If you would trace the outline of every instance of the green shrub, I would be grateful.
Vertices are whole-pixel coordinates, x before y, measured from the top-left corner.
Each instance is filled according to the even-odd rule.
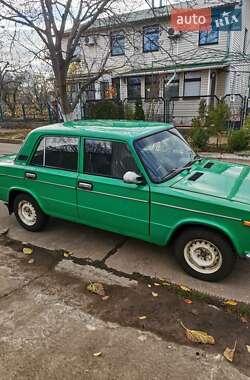
[[[111,100],[103,100],[101,101],[89,104],[89,115],[88,115],[90,119],[122,119],[123,117],[122,111],[120,105]]]
[[[133,120],[134,118],[134,112],[133,105],[129,103],[126,103],[124,107],[124,118],[127,120]]]
[[[142,104],[142,100],[141,99],[137,99],[136,101],[135,108],[134,119],[137,120],[145,120],[145,116]]]
[[[239,151],[244,150],[248,148],[249,139],[248,132],[246,129],[240,129],[242,130],[233,131],[230,137],[229,138],[228,143],[230,151]]]
[[[191,138],[191,143],[194,148],[201,150],[205,148],[207,144],[209,137],[209,135],[207,131],[203,128],[196,125],[195,127],[195,123],[197,123],[197,119],[195,119],[193,123],[193,127],[191,130],[190,136]]]
[[[249,115],[246,119],[244,126],[246,128],[249,130],[250,130],[250,117]]]

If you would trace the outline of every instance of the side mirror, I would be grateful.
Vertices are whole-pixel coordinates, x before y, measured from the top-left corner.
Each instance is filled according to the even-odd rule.
[[[128,184],[134,184],[139,185],[144,184],[145,180],[144,179],[141,175],[136,174],[135,172],[129,171],[125,173],[123,177],[123,181]]]

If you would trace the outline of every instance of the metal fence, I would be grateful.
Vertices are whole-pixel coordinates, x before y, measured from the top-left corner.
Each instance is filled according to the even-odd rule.
[[[49,103],[40,105],[34,103],[24,104],[17,104],[13,107],[9,108],[6,104],[0,104],[0,122],[9,121],[16,121],[14,122],[23,121],[45,121],[56,122],[62,119],[59,110],[58,103]]]
[[[151,99],[141,98],[140,100],[142,108],[144,112],[145,118],[145,120],[150,121],[154,121],[165,122],[166,120],[166,103],[163,97],[158,97],[156,98],[149,98]],[[134,117],[131,115],[134,115],[136,111],[136,103],[138,100],[125,99],[123,102],[124,112],[124,117],[128,119]]]

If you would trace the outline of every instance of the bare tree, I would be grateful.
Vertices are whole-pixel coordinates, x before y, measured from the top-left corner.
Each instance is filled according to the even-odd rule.
[[[104,57],[98,72],[81,86],[78,97],[72,105],[67,98],[67,81],[68,71],[81,37],[96,21],[101,16],[107,16],[112,8],[115,0],[79,0],[75,1],[69,0],[54,1],[48,0],[30,1],[26,3],[13,0],[0,0],[0,18],[10,25],[12,25],[16,28],[22,27],[35,33],[39,40],[40,51],[46,50],[51,63],[55,79],[56,91],[59,98],[64,119],[69,121],[72,117],[72,113],[79,99],[80,93],[105,72],[105,64],[108,57]],[[63,39],[67,31],[67,44],[63,46]]]

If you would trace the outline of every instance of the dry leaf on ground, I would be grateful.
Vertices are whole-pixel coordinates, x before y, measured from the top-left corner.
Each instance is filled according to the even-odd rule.
[[[190,288],[186,287],[181,285],[180,288],[180,289],[184,291],[189,292],[191,291]]]
[[[103,297],[106,295],[105,292],[103,285],[100,283],[91,283],[87,285],[87,290],[92,293],[99,295]]]
[[[23,253],[27,255],[31,255],[33,252],[32,248],[25,247],[24,249],[23,247]]]
[[[140,320],[144,320],[148,317],[144,316],[139,316],[138,319]]]
[[[159,287],[157,286],[162,286],[158,283],[154,283],[154,286]]]
[[[211,344],[211,345],[215,344],[215,340],[213,336],[208,335],[206,332],[202,331],[195,330],[191,330],[185,327],[183,323],[181,321],[181,325],[185,330],[187,338],[192,342],[197,343],[207,344]]]
[[[106,301],[111,297],[107,295],[103,296],[102,299],[104,301]]]
[[[100,357],[102,354],[102,352],[96,352],[98,353],[94,353],[93,356],[96,357]]]
[[[191,304],[194,302],[192,300],[188,299],[184,299],[184,302],[187,304]]]
[[[229,362],[233,362],[236,348],[237,344],[237,340],[236,340],[234,345],[233,349],[232,349],[228,347],[226,347],[226,349],[224,351],[224,356]]]
[[[73,253],[71,252],[66,251],[62,254],[65,255],[63,256],[67,258],[73,255]]]
[[[248,345],[246,345],[246,347],[249,354],[250,352],[250,346]]]
[[[224,302],[225,305],[234,306],[238,305],[237,304],[237,302],[233,300],[228,300]]]
[[[158,293],[154,292],[152,292],[152,296],[154,297],[158,297]]]
[[[149,289],[150,288],[153,286],[150,284],[147,285]]]
[[[240,319],[242,323],[248,323],[248,319],[243,316],[241,316]]]

